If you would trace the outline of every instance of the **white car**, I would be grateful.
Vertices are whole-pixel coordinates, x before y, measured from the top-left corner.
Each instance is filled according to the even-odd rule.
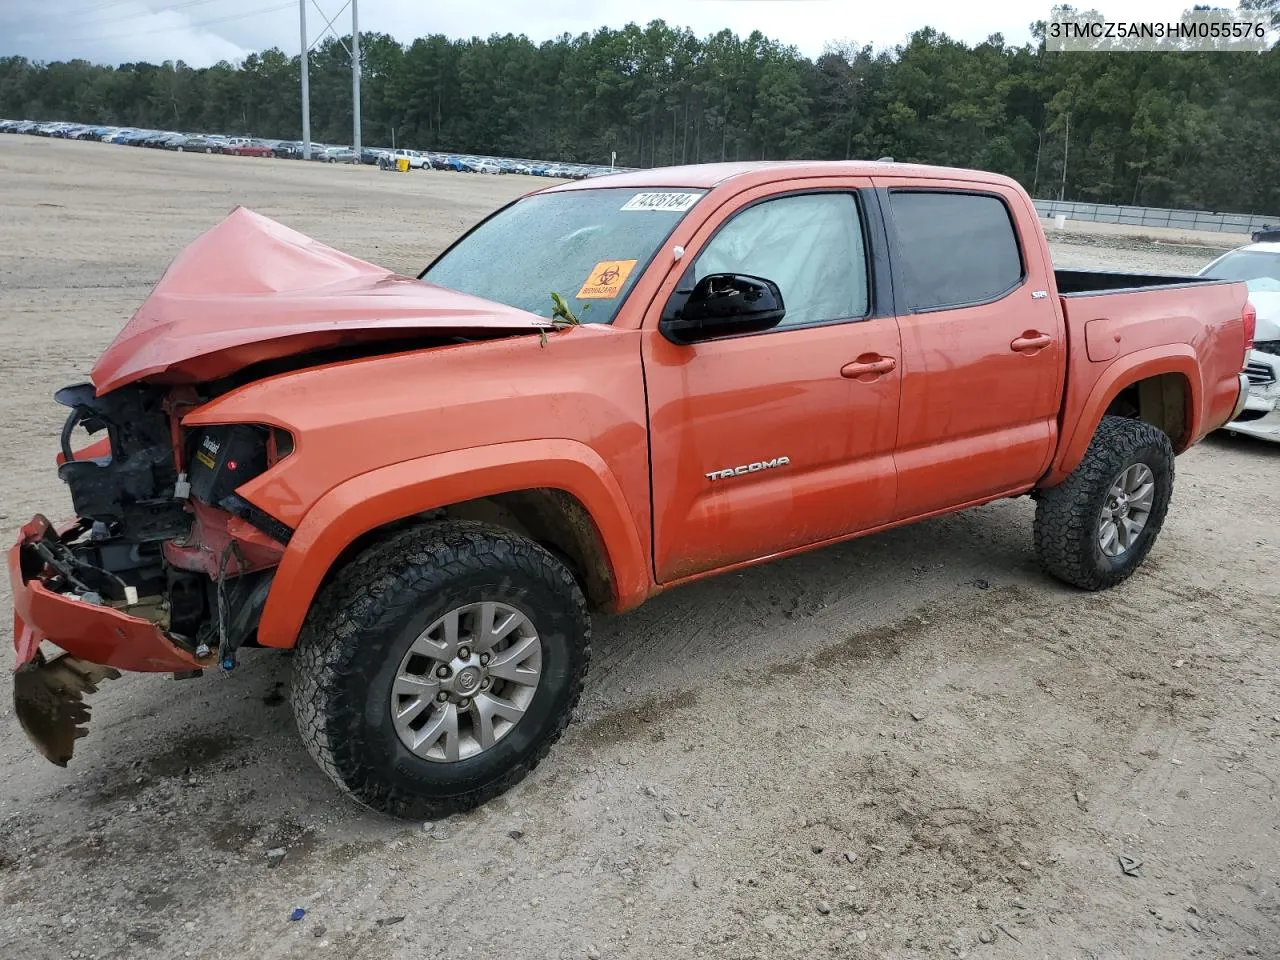
[[[1199,273],[1205,277],[1245,281],[1249,290],[1249,298],[1257,313],[1257,324],[1253,349],[1248,356],[1245,371],[1251,384],[1244,411],[1223,428],[1231,432],[1244,434],[1280,443],[1280,230],[1266,230],[1257,235],[1260,241],[1233,250],[1216,259]]]

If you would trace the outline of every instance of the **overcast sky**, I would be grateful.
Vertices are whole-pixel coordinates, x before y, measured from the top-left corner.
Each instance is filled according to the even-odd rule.
[[[844,0],[489,0],[360,0],[360,30],[388,32],[404,43],[433,32],[455,37],[486,36],[495,32],[525,33],[536,42],[559,35],[659,18],[705,35],[727,27],[742,35],[756,28],[815,57],[829,41],[853,41],[888,48],[903,41],[913,30],[927,26],[974,44],[999,31],[1012,44],[1028,40],[1030,21],[1046,18],[1051,6],[1023,0],[987,0],[979,5],[946,0],[915,0],[911,3]],[[253,51],[276,45],[293,54],[300,46],[297,0],[0,0],[0,55],[22,55],[37,61],[82,58],[100,62],[183,60],[195,67],[225,59],[234,61]],[[1080,9],[1096,8],[1127,19],[1177,19],[1188,0],[1126,0],[1122,3],[1077,3]],[[308,32],[314,42],[325,23],[314,5],[308,7]],[[319,0],[319,6],[332,16],[342,7],[342,0]],[[350,33],[349,10],[338,15],[338,31]]]

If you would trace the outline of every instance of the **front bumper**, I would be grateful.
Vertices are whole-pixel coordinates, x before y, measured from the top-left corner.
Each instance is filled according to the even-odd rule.
[[[1245,388],[1237,405],[1224,429],[1274,442],[1280,442],[1280,356],[1256,350],[1249,354],[1246,373],[1242,375]]]
[[[43,582],[38,563],[28,559],[24,574],[23,553],[28,546],[46,537],[59,537],[47,519],[38,515],[21,528],[18,542],[8,551],[8,567],[13,596],[14,620],[15,670],[36,661],[41,642],[47,640],[82,661],[136,672],[175,672],[207,666],[215,657],[202,661],[170,639],[160,627],[150,620],[129,615],[111,606],[94,604],[48,589]]]

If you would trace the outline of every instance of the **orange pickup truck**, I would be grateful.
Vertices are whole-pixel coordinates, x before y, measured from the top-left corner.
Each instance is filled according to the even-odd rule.
[[[980,172],[883,162],[699,165],[628,173],[551,187],[505,206],[453,243],[416,279],[393,275],[239,208],[180,255],[82,384],[57,393],[69,410],[58,458],[78,519],[28,521],[8,557],[15,606],[16,714],[45,757],[65,765],[89,716],[84,697],[120,669],[194,676],[207,667],[231,669],[244,647],[294,649],[292,701],[302,736],[319,765],[356,800],[398,817],[435,817],[477,806],[522,779],[561,734],[584,685],[593,609],[620,612],[687,581],[1004,497],[1036,498],[1034,549],[1049,574],[1090,591],[1123,581],[1151,550],[1171,500],[1175,455],[1238,414],[1248,387],[1241,372],[1255,324],[1243,282],[1055,270],[1031,200],[1013,180]],[[75,448],[80,429],[106,436]]]

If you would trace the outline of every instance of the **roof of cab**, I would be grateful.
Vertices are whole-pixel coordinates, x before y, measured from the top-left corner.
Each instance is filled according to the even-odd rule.
[[[663,167],[610,174],[554,186],[543,193],[606,187],[713,188],[734,180],[750,178],[754,183],[813,177],[848,176],[871,176],[961,180],[988,183],[1015,184],[1012,180],[1000,174],[967,169],[882,161],[758,161],[754,162],[733,162]]]

